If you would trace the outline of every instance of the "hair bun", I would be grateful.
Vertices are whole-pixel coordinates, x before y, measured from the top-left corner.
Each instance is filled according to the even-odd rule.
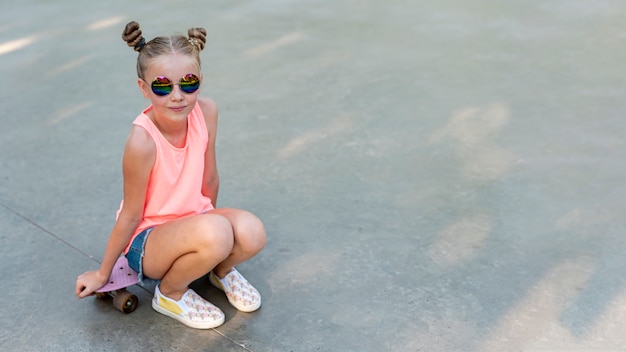
[[[206,41],[206,37],[207,31],[203,28],[192,28],[188,30],[188,35],[190,43],[194,45],[200,51],[204,49]]]
[[[133,47],[135,51],[140,51],[145,44],[145,40],[142,35],[142,32],[138,23],[134,21],[130,21],[126,26],[122,34],[122,39],[126,42],[129,47]]]

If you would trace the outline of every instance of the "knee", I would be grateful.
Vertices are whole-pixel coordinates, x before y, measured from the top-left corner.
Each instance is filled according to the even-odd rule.
[[[252,230],[251,230],[253,234],[255,243],[256,244],[259,251],[266,246],[267,238],[266,231],[264,225],[261,221],[261,220],[255,217],[256,219],[256,223],[252,225]]]
[[[224,217],[217,215],[203,215],[201,223],[198,230],[199,238],[198,248],[205,249],[210,257],[224,257],[224,258],[230,254],[234,245],[234,235],[231,223]]]
[[[247,251],[256,253],[265,247],[267,239],[266,233],[264,225],[260,219],[251,213],[245,213],[237,227],[238,236],[237,237],[240,241],[242,246]]]

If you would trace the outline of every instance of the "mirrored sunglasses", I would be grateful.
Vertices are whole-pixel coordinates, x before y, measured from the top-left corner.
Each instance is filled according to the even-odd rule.
[[[153,80],[151,84],[151,88],[154,93],[159,96],[165,96],[171,93],[173,89],[173,86],[177,84],[183,92],[190,94],[195,92],[199,89],[200,85],[200,79],[194,74],[189,73],[182,77],[178,83],[174,83],[168,78],[164,76],[158,76]]]

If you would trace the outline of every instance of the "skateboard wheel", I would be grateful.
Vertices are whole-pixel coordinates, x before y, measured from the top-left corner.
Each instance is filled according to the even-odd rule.
[[[106,300],[112,297],[106,292],[96,292],[96,298],[102,300]]]
[[[138,298],[133,294],[125,290],[120,290],[122,291],[118,291],[113,299],[113,304],[115,308],[127,314],[133,312],[137,308],[138,304]]]

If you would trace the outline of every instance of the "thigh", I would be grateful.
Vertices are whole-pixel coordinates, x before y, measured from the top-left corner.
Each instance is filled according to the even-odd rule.
[[[219,214],[203,214],[174,220],[155,227],[146,240],[143,262],[144,275],[154,279],[161,279],[177,259],[186,254],[198,251],[200,247],[217,252],[231,251],[233,244],[233,232],[229,219]]]

